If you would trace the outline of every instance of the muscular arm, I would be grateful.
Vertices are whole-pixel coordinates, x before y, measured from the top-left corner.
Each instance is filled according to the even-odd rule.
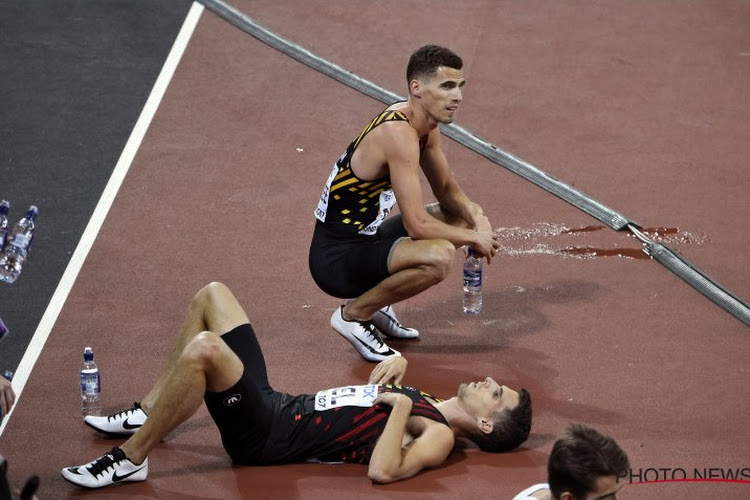
[[[384,393],[377,398],[376,403],[382,403],[391,405],[392,409],[383,432],[374,449],[369,463],[368,476],[375,483],[389,483],[408,478],[413,476],[425,468],[438,466],[443,463],[453,447],[454,441],[453,433],[447,426],[439,424],[429,425],[420,436],[404,447],[402,443],[413,402],[406,395],[394,393]]]
[[[394,123],[382,127],[380,140],[388,165],[394,191],[403,219],[404,225],[412,239],[445,239],[457,246],[470,245],[482,256],[489,257],[493,244],[490,224],[478,204],[470,201],[453,177],[446,160],[440,148],[438,130],[431,132],[420,163],[420,154],[417,133],[406,123]],[[461,227],[445,223],[427,213],[419,179],[420,168],[424,171],[435,195],[441,205],[441,209],[449,216],[464,220],[467,227]]]
[[[434,194],[440,204],[442,211],[451,216],[462,219],[472,228],[481,232],[491,232],[491,226],[481,207],[476,203],[470,200],[458,183],[449,167],[447,159],[444,154],[441,145],[441,136],[438,129],[431,132],[421,158],[420,162]]]

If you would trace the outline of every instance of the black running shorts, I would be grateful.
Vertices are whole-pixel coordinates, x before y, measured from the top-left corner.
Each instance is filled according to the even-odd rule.
[[[287,395],[273,390],[269,385],[264,358],[251,324],[245,324],[237,327],[221,337],[243,363],[244,371],[240,380],[231,388],[222,392],[207,392],[204,397],[207,408],[220,431],[224,448],[233,460],[243,463],[252,463],[259,462],[275,416],[275,409]]]
[[[317,220],[309,252],[309,268],[314,281],[327,294],[340,298],[355,298],[374,287],[390,275],[389,264],[393,249],[399,240],[408,236],[399,213],[383,222],[375,235],[364,235],[352,232],[339,232]]]

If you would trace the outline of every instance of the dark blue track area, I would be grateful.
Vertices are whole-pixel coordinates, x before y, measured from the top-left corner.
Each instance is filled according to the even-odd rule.
[[[16,369],[73,253],[188,12],[191,2],[186,0],[87,0],[5,0],[0,4],[0,198],[11,201],[11,221],[20,218],[31,203],[39,207],[38,227],[29,262],[18,281],[11,285],[0,283],[0,314],[11,333],[0,345],[0,370]]]

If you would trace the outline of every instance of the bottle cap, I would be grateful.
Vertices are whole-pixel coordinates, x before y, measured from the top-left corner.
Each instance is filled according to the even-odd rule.
[[[87,346],[84,350],[84,360],[87,361],[92,361],[94,357],[94,356],[92,348]]]
[[[0,214],[7,215],[9,211],[10,205],[8,201],[3,199],[1,203],[0,201]]]
[[[35,205],[31,205],[28,210],[26,216],[29,219],[34,220],[36,217],[38,213],[38,209]]]
[[[11,381],[13,380],[14,372],[10,370],[5,370],[3,374],[3,377],[9,381]]]
[[[467,248],[469,258],[470,257],[475,257],[476,254],[473,248],[469,246]]]

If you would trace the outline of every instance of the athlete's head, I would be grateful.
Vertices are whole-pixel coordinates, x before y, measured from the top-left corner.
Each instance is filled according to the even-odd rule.
[[[440,66],[457,70],[461,70],[463,65],[462,59],[457,55],[448,49],[435,45],[426,45],[416,50],[410,57],[407,67],[406,76],[408,86],[415,79],[427,79],[434,76]]]
[[[458,107],[462,100],[462,88],[465,82],[462,70],[462,59],[446,48],[432,45],[428,45],[419,49],[411,56],[407,69],[407,79],[411,104],[419,107],[422,111],[435,126],[439,123],[452,123]]]
[[[615,500],[622,485],[618,478],[625,476],[629,467],[628,457],[612,438],[601,434],[592,428],[578,424],[572,424],[563,433],[553,446],[548,462],[548,482],[554,500]]]
[[[476,427],[468,430],[469,438],[477,444],[482,450],[490,452],[505,452],[515,449],[528,438],[531,427],[532,414],[530,394],[524,388],[517,392],[506,386],[502,386],[488,376],[483,382],[464,383],[459,386],[458,397],[465,409],[476,418]]]

